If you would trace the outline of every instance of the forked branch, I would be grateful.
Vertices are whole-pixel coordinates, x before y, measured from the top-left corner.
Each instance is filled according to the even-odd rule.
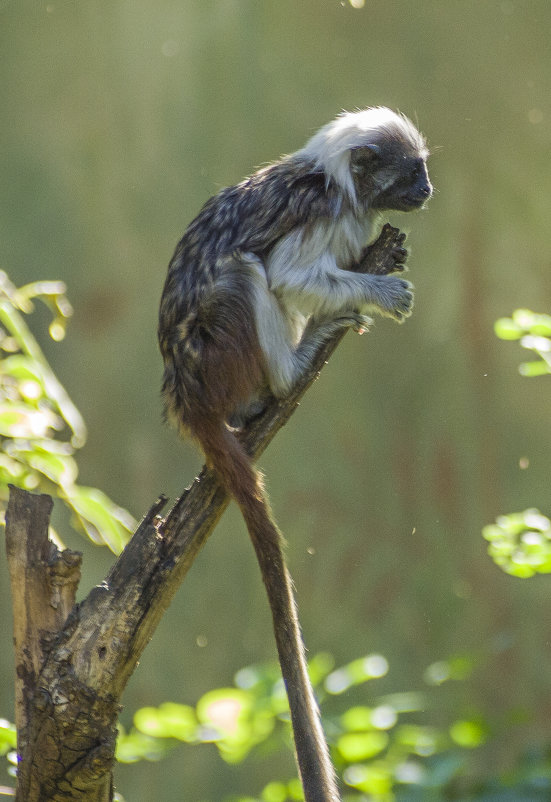
[[[74,604],[81,556],[71,551],[59,552],[47,537],[51,500],[12,487],[7,514],[6,539],[14,603],[16,657],[16,695],[19,763],[17,797],[18,802],[58,801],[109,802],[113,797],[112,771],[120,697],[161,617],[229,501],[211,470],[204,468],[199,476],[185,491],[164,519],[159,516],[167,500],[161,497],[146,514],[129,543],[114,564],[104,582],[92,590],[81,604]],[[242,434],[249,452],[257,458],[291,415],[344,334],[340,333],[320,348],[313,366],[284,402],[273,400]],[[377,242],[368,249],[357,269],[367,272],[390,273],[400,269],[404,259],[403,234],[386,224]]]

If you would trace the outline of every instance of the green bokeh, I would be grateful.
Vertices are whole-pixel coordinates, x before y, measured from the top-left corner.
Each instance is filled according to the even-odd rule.
[[[506,511],[535,507],[549,513],[549,393],[545,377],[526,380],[518,375],[518,348],[493,337],[493,322],[519,306],[549,314],[549,253],[551,109],[550,3],[540,0],[437,2],[368,0],[361,9],[341,0],[234,0],[142,1],[5,0],[0,3],[0,98],[4,125],[0,126],[0,264],[18,286],[39,279],[63,279],[76,313],[63,343],[40,337],[44,352],[88,424],[88,443],[79,455],[79,482],[100,488],[138,518],[162,490],[174,498],[196,473],[200,458],[162,425],[158,391],[161,369],[155,339],[157,304],[170,255],[185,226],[209,195],[269,160],[301,146],[309,135],[343,108],[386,103],[416,118],[432,145],[431,174],[437,191],[425,213],[393,220],[410,231],[410,274],[416,286],[415,314],[403,327],[381,320],[366,338],[347,338],[295,415],[262,459],[273,504],[286,538],[309,652],[332,652],[339,667],[363,654],[384,653],[392,670],[378,681],[384,694],[413,689],[427,666],[454,654],[484,653],[484,666],[468,685],[473,709],[498,718],[515,706],[526,718],[490,747],[473,751],[469,771],[483,775],[489,765],[507,766],[530,739],[544,740],[551,675],[546,630],[547,578],[522,583],[500,571],[488,557],[480,529]],[[237,668],[275,656],[262,584],[239,515],[231,509],[199,558],[145,654],[124,698],[123,724],[130,731],[133,710],[168,700],[189,705],[210,689],[229,685]],[[247,796],[273,778],[294,776],[293,759],[263,753],[253,766],[222,763],[211,746],[195,750],[184,762],[174,749],[164,762],[118,768],[117,782],[128,801],[179,800],[184,783],[188,802],[221,799],[229,790]],[[0,655],[0,713],[11,715],[13,659],[8,631]],[[102,579],[112,558],[107,551],[86,546],[82,593]],[[462,698],[464,684],[447,684],[442,715]],[[73,549],[83,547],[59,511],[55,526]],[[37,308],[33,329],[45,332],[52,316]],[[0,562],[3,609],[9,609],[6,569]],[[373,706],[368,692],[357,704]]]

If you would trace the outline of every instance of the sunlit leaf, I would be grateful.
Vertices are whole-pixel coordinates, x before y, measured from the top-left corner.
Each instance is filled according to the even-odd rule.
[[[355,660],[348,664],[334,671],[326,678],[325,685],[326,690],[332,694],[339,694],[344,692],[353,685],[361,684],[371,679],[379,678],[385,675],[388,671],[388,661],[381,655],[377,654],[373,654],[366,657]]]
[[[289,798],[292,800],[303,800],[304,796],[302,786],[298,778],[293,778],[288,782],[287,786]]]
[[[134,763],[141,760],[156,761],[163,759],[169,751],[173,748],[173,744],[169,741],[149,736],[136,730],[126,733],[120,728],[116,751],[116,759],[122,763]]]
[[[284,802],[288,799],[287,788],[285,784],[280,782],[270,782],[263,790],[261,796],[263,802]]]
[[[487,729],[481,722],[472,720],[461,720],[455,722],[450,728],[450,735],[453,741],[463,748],[475,748],[481,745],[486,740],[487,734]]]
[[[10,376],[19,381],[27,381],[31,380],[39,384],[44,391],[44,379],[42,370],[39,364],[34,360],[22,354],[15,354],[5,358],[0,363],[0,375],[6,376]]]
[[[525,330],[529,330],[534,323],[537,317],[535,313],[530,310],[523,308],[515,309],[512,315],[512,318],[516,325]]]
[[[197,717],[204,730],[199,732],[199,737],[203,740],[214,740],[224,760],[233,763],[241,761],[254,746],[267,738],[275,726],[274,714],[266,707],[256,708],[254,696],[247,692],[236,688],[222,688],[207,693],[197,703]],[[217,733],[217,737],[213,737],[212,732]]]
[[[335,661],[333,655],[326,653],[319,653],[309,660],[308,663],[309,676],[314,687],[320,684],[334,667]]]
[[[517,340],[521,338],[525,330],[513,320],[509,318],[499,318],[494,324],[494,329],[495,333],[500,339],[507,340]]]
[[[101,491],[95,488],[71,485],[64,488],[66,496],[78,518],[82,527],[93,542],[106,544],[115,553],[119,553],[124,547],[136,524],[126,511],[116,505]]]
[[[0,435],[11,438],[45,438],[52,435],[52,430],[61,428],[61,422],[59,417],[46,407],[40,408],[21,403],[5,402],[0,405]]]
[[[424,676],[426,682],[431,685],[439,685],[448,680],[463,680],[469,677],[473,669],[473,662],[472,658],[464,656],[456,656],[444,661],[437,661],[426,668]]]
[[[384,750],[388,744],[389,738],[385,732],[377,731],[371,731],[369,732],[348,733],[339,737],[337,741],[337,747],[343,759],[350,763],[370,759]]]
[[[0,719],[0,754],[5,755],[9,751],[15,749],[17,744],[17,737],[15,725],[5,719]]]
[[[36,470],[39,471],[52,481],[63,487],[70,485],[75,481],[78,471],[76,463],[73,457],[59,454],[55,454],[37,450],[37,451],[26,453],[28,464]]]
[[[199,701],[197,705],[197,714],[200,722],[213,727],[223,734],[232,735],[238,732],[241,723],[248,715],[252,708],[252,698],[247,692],[234,688],[222,688],[206,693]]]
[[[508,574],[521,578],[526,578],[538,573],[551,573],[551,521],[537,510],[529,509],[523,512],[500,516],[496,519],[496,523],[486,526],[482,531],[483,537],[489,542],[488,553],[497,565]]]
[[[529,377],[537,377],[551,373],[551,367],[543,360],[523,362],[519,365],[519,372],[522,376]]]
[[[371,794],[376,798],[390,793],[393,783],[391,769],[385,764],[380,762],[376,762],[369,765],[353,765],[347,768],[344,773],[344,779],[347,784],[367,794]]]
[[[187,705],[178,704],[171,702],[165,702],[157,708],[153,707],[145,707],[138,710],[134,715],[134,723],[137,729],[143,733],[153,737],[174,738],[185,741],[192,741],[196,739],[198,724],[194,708]]]
[[[396,730],[395,735],[396,741],[420,756],[426,757],[435,753],[439,747],[439,734],[433,727],[426,727],[410,724],[402,724]]]
[[[373,728],[371,719],[372,709],[366,706],[356,706],[348,709],[341,717],[341,724],[345,730],[351,732],[368,730]]]
[[[21,479],[25,471],[25,467],[21,463],[4,453],[0,453],[0,475],[4,480],[5,485],[9,482],[14,483],[15,480]]]

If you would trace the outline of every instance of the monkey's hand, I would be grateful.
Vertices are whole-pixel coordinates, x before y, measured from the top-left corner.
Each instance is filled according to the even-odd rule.
[[[383,227],[378,239],[364,250],[358,262],[351,266],[350,270],[361,273],[369,273],[377,275],[386,275],[404,271],[408,255],[407,249],[403,247],[407,236],[398,229],[387,223]]]
[[[385,317],[389,317],[401,322],[412,314],[413,304],[413,284],[397,276],[387,275],[370,275],[371,283],[372,302],[376,310]],[[367,311],[371,311],[369,306]]]

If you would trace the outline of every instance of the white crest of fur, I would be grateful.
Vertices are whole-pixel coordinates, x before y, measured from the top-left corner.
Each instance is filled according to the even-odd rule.
[[[428,155],[425,142],[422,136],[408,118],[385,107],[375,107],[355,112],[344,112],[331,122],[320,129],[307,143],[299,154],[311,160],[341,187],[353,202],[356,198],[353,178],[350,169],[350,152],[353,148],[375,144],[386,136],[397,136],[406,141],[424,158]]]

